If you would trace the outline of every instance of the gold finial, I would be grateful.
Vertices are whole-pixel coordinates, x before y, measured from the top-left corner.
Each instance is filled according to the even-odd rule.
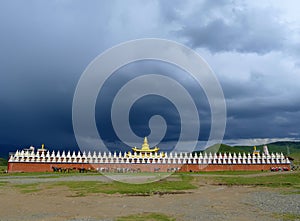
[[[145,150],[149,150],[150,148],[148,142],[147,137],[144,138],[144,144],[143,142],[142,149]]]
[[[41,148],[42,148],[43,151],[44,149],[44,145],[43,143]]]
[[[259,155],[260,151],[256,149],[258,148],[255,146],[254,145],[253,154],[255,155]]]
[[[154,157],[159,157],[159,155],[155,155],[153,156],[150,154],[157,154],[157,153],[159,149],[158,147],[153,147],[155,148],[150,149],[150,147],[148,143],[147,137],[144,138],[144,144],[143,142],[142,147],[141,149],[136,147],[133,147],[132,150],[133,150],[135,155],[133,156],[138,157],[136,156],[147,157],[151,156]],[[129,152],[128,151],[127,157],[132,157],[132,154]],[[163,157],[164,155],[164,153],[160,153],[162,154]],[[136,154],[138,153],[139,155]]]

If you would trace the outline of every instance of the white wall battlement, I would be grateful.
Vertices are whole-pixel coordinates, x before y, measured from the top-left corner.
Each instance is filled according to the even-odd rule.
[[[95,163],[93,164],[102,163],[113,163],[117,164],[121,163],[130,164],[135,164],[139,163],[148,164],[205,164],[274,164],[290,164],[289,159],[282,154],[284,153],[272,153],[269,155],[265,155],[264,153],[256,155],[243,153],[206,153],[206,152],[197,154],[187,153],[179,153],[173,152],[162,154],[150,154],[149,156],[145,157],[140,154],[135,154],[128,156],[126,152],[113,153],[109,152],[87,152],[63,151],[54,151],[34,152],[36,151],[21,150],[10,156],[9,162],[14,163],[22,162],[23,163]]]

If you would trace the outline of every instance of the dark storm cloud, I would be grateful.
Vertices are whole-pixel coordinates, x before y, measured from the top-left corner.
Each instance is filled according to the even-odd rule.
[[[263,85],[269,83],[269,81],[264,81],[259,84],[251,79],[243,83],[231,81],[230,82],[222,83],[227,104],[227,121],[226,138],[238,137],[243,138],[255,137],[256,138],[263,138],[270,137],[270,133],[274,137],[289,137],[291,138],[299,136],[299,122],[300,105],[297,93],[282,93],[282,90],[287,90],[273,84],[273,88],[267,88]]]
[[[0,125],[2,137],[6,143],[22,143],[38,145],[43,142],[53,145],[60,145],[67,144],[76,145],[73,133],[71,117],[72,99],[76,84],[82,72],[86,66],[106,45],[104,41],[99,45],[99,39],[106,31],[100,28],[106,23],[110,16],[102,16],[110,12],[106,3],[90,5],[78,4],[80,2],[64,3],[40,1],[2,1],[0,9],[0,20],[1,34],[0,38],[1,50],[0,56],[1,60],[0,102],[1,106],[0,113]],[[97,21],[96,25],[90,21]],[[89,14],[88,18],[86,14],[85,9]]]
[[[245,53],[256,53],[263,54],[275,50],[281,50],[286,43],[287,30],[286,26],[282,24],[276,14],[278,12],[271,8],[250,8],[243,4],[238,4],[234,1],[202,1],[201,3],[195,4],[193,12],[186,17],[180,16],[180,12],[174,13],[174,8],[172,7],[168,8],[164,6],[167,18],[171,17],[174,21],[177,14],[177,20],[181,27],[177,32],[180,36],[184,37],[193,48],[201,47],[202,48],[206,48],[213,52],[234,51]]]
[[[36,0],[16,1],[2,0],[0,4],[0,127],[0,143],[15,144],[21,146],[33,144],[38,145],[44,142],[48,145],[56,147],[76,146],[72,125],[72,100],[76,85],[84,69],[96,56],[112,46],[124,41],[144,37],[154,37],[171,39],[191,46],[207,59],[217,75],[223,87],[228,110],[226,137],[231,139],[261,137],[291,137],[299,136],[299,62],[299,18],[288,22],[290,9],[285,15],[278,9],[293,3],[277,1],[275,7],[269,7],[260,2],[226,1],[153,1],[149,2],[131,1],[40,1]],[[185,74],[180,71],[154,65],[140,65],[125,73],[126,77],[111,78],[116,82],[105,85],[106,95],[102,101],[102,105],[109,105],[119,87],[126,82],[132,73],[139,74],[146,70],[150,73],[164,73],[175,78],[187,88],[198,106],[201,123],[200,139],[207,138],[210,128],[210,110],[207,100],[196,84]],[[155,99],[158,108],[147,106],[149,115],[160,111],[170,119],[170,134],[166,140],[175,140],[178,133],[178,121],[176,113],[164,100]],[[140,136],[148,131],[147,117],[134,118],[132,125]],[[142,112],[144,104],[142,100],[134,107],[133,113]],[[106,129],[107,141],[119,145],[118,140],[110,139],[113,133]],[[98,121],[104,116],[96,115]],[[289,8],[297,8],[297,4]]]
[[[272,134],[272,137],[276,137],[280,138],[285,137],[291,137],[289,138],[299,137],[299,122],[300,124],[299,117],[300,111],[292,112],[281,112],[280,110],[272,112],[270,112],[271,108],[265,111],[265,115],[259,115],[242,118],[238,117],[237,118],[233,117],[228,117],[227,121],[227,125],[226,138],[230,138],[234,137],[245,138],[255,137],[256,138],[265,138],[270,137],[270,134]]]
[[[106,81],[104,86],[100,92],[98,97],[96,109],[96,117],[98,129],[100,131],[101,137],[108,145],[114,141],[120,142],[115,134],[114,129],[111,123],[111,105],[116,94],[120,88],[130,80],[136,77],[146,74],[159,74],[171,77],[182,84],[194,99],[194,101],[198,108],[201,126],[200,131],[199,138],[204,140],[208,138],[210,127],[210,110],[208,102],[200,86],[187,73],[175,66],[170,64],[158,61],[141,61],[132,63],[123,67],[117,71]],[[159,96],[150,95],[141,98],[135,102],[130,111],[129,119],[132,131],[141,137],[148,136],[151,132],[149,128],[149,119],[154,115],[160,115],[166,120],[168,129],[162,142],[168,142],[173,140],[177,140],[181,132],[180,129],[180,116],[175,106],[168,100]],[[146,83],[155,87],[156,83],[155,81],[149,81]],[[136,85],[135,87],[137,91],[144,86]],[[121,101],[124,105],[129,101],[125,99]],[[189,111],[183,106],[181,106],[184,112]],[[128,116],[117,116],[123,118]],[[192,131],[185,131],[185,133],[189,133]]]

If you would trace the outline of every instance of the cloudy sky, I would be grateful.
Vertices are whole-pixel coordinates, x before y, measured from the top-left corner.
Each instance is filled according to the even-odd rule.
[[[21,146],[45,144],[52,147],[73,147],[77,145],[72,126],[72,102],[76,86],[84,70],[96,56],[115,45],[130,40],[141,38],[161,38],[175,41],[185,45],[198,52],[208,63],[217,77],[223,89],[227,108],[227,121],[224,139],[232,144],[240,140],[250,143],[259,139],[298,139],[300,135],[300,18],[298,1],[172,1],[82,1],[30,0],[26,1],[10,0],[1,0],[0,6],[0,144]],[[119,143],[110,121],[110,107],[113,97],[125,82],[142,73],[157,73],[170,76],[184,86],[195,100],[201,122],[201,128],[198,139],[203,140],[207,139],[210,129],[211,116],[208,103],[201,89],[197,89],[194,81],[176,67],[155,62],[138,62],[116,71],[99,94],[96,107],[96,120],[100,135],[106,143]],[[148,96],[137,101],[131,110],[130,121],[133,130],[140,138],[149,134],[148,119],[155,114],[162,114],[168,125],[164,141],[175,142],[180,133],[179,116],[178,112],[167,99],[156,96]]]

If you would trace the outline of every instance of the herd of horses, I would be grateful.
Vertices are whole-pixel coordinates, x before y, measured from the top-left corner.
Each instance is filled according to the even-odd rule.
[[[52,166],[53,173],[54,172],[60,172],[64,173],[75,172],[83,173],[88,172],[95,172],[97,171],[91,168],[85,169],[87,168],[75,168],[77,167],[72,168],[68,168],[56,167]]]
[[[82,173],[93,172],[97,172],[106,173],[104,172],[111,173],[140,173],[142,169],[138,168],[137,169],[131,168],[108,168],[104,167],[98,168],[90,168],[76,167],[70,168],[56,167],[52,166],[53,173],[54,172],[59,172],[64,173],[77,172]],[[167,172],[176,172],[180,169],[178,168],[168,168]],[[160,169],[162,168],[157,167],[159,168],[154,168],[154,171],[152,172],[160,172]]]

